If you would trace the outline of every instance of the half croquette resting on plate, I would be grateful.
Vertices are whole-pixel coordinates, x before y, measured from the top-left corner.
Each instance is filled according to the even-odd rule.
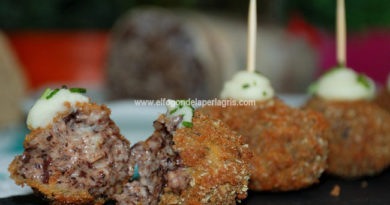
[[[78,102],[72,108],[69,103],[65,103],[68,109],[62,113],[58,113],[49,125],[43,128],[34,129],[26,137],[24,144],[25,151],[14,159],[9,168],[12,177],[18,185],[27,185],[33,188],[36,192],[40,192],[46,198],[57,204],[95,204],[103,203],[105,199],[112,195],[121,184],[129,178],[129,170],[130,146],[128,141],[120,134],[119,129],[109,117],[110,111],[106,106],[93,103],[84,102],[82,103]]]
[[[316,183],[326,167],[327,151],[327,142],[325,139],[326,132],[328,125],[324,118],[319,113],[310,111],[304,111],[287,106],[280,100],[276,98],[263,101],[256,101],[256,106],[229,106],[225,107],[215,106],[208,106],[201,108],[201,112],[215,119],[220,119],[227,124],[232,129],[243,135],[251,150],[254,156],[251,161],[253,171],[251,174],[250,184],[249,188],[253,190],[264,191],[285,191],[301,189]]]
[[[132,147],[132,163],[137,164],[140,177],[132,180],[124,186],[123,193],[114,196],[119,204],[132,204],[143,203],[145,199],[150,204],[233,204],[247,197],[247,186],[249,178],[249,168],[248,161],[252,155],[242,137],[233,132],[220,121],[211,120],[195,110],[192,122],[194,126],[178,128],[181,118],[162,115],[154,122],[155,131],[151,137],[144,142],[138,143]],[[157,190],[161,191],[159,196],[151,195]],[[146,158],[153,159],[149,161],[141,160]]]
[[[390,114],[370,101],[365,100],[351,101],[329,101],[314,97],[306,103],[305,108],[316,110],[322,113],[330,123],[331,133],[328,137],[329,145],[328,172],[332,174],[348,178],[353,178],[376,174],[380,172],[388,166],[390,162]]]

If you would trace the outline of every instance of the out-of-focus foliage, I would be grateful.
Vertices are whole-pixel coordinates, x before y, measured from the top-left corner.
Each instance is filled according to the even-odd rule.
[[[246,15],[249,0],[240,1],[236,0],[0,0],[0,29],[6,29],[10,30],[19,29],[77,29],[82,28],[105,29],[110,28],[117,18],[125,12],[133,7],[149,5],[159,6],[173,8],[187,8],[230,13],[232,15]],[[259,20],[271,21],[281,23],[287,22],[292,13],[299,12],[310,22],[316,25],[329,29],[333,29],[335,18],[335,4],[336,0],[258,0]],[[354,30],[363,29],[369,27],[390,27],[390,0],[346,0],[347,12],[347,20],[348,28]]]
[[[132,7],[144,5],[153,5],[167,7],[194,7],[196,3],[196,0],[0,0],[0,28],[3,29],[61,29],[69,29],[88,28],[103,29],[111,27],[114,21],[122,14]]]
[[[110,28],[118,17],[130,9],[139,6],[156,6],[172,8],[198,9],[204,11],[215,11],[219,13],[228,13],[232,15],[246,15],[249,0],[242,1],[232,0],[0,0],[0,29],[6,29],[10,30],[19,29],[73,29],[84,28],[105,29]],[[264,4],[269,4],[272,0],[258,0],[260,5],[258,11],[264,14],[268,7]],[[285,0],[274,0],[277,4]]]
[[[345,0],[346,10],[346,17],[348,29],[355,30],[360,30],[371,27],[383,27],[390,28],[390,0]],[[288,2],[286,10],[290,12],[299,11],[307,20],[315,25],[330,29],[334,29],[335,23],[335,16],[336,0],[293,0]]]

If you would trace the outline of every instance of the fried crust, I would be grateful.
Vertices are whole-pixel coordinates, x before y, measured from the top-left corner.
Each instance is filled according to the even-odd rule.
[[[300,189],[311,185],[318,182],[318,179],[326,167],[327,149],[327,143],[324,136],[328,127],[326,120],[319,113],[311,111],[302,111],[285,105],[281,100],[275,98],[267,101],[258,101],[255,106],[234,106],[222,107],[218,106],[202,108],[202,112],[216,119],[220,119],[228,124],[230,128],[243,135],[254,155],[251,161],[252,170],[249,188],[253,190],[264,191],[287,191]]]
[[[186,204],[190,205],[207,204],[236,204],[236,200],[240,200],[246,198],[247,194],[247,186],[250,172],[248,163],[252,155],[242,137],[228,128],[225,124],[220,121],[211,120],[197,111],[195,111],[192,128],[182,128],[177,130],[173,136],[174,148],[179,154],[182,161],[191,178],[188,187],[180,193],[175,193],[170,190],[165,189],[160,199],[160,204]]]
[[[384,88],[378,93],[378,94],[374,102],[380,106],[380,107],[384,109],[388,112],[390,113],[390,92]]]
[[[314,97],[308,101],[305,107],[319,111],[324,114],[330,124],[331,133],[328,137],[329,145],[328,167],[327,171],[331,174],[347,178],[356,178],[369,175],[374,175],[380,172],[388,166],[390,162],[390,115],[385,111],[372,102],[363,100],[359,101],[327,101]]]

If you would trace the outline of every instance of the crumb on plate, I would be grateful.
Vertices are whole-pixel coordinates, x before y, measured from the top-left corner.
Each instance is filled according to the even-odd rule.
[[[341,190],[340,186],[336,184],[332,189],[330,193],[331,196],[335,197],[339,197],[340,196],[340,192]]]

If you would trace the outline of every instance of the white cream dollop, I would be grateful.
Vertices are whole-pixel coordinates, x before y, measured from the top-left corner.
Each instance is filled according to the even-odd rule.
[[[71,92],[67,89],[61,89],[49,99],[44,96],[39,99],[34,105],[29,112],[27,118],[27,125],[29,129],[43,128],[49,125],[57,114],[66,111],[67,107],[65,106],[65,102],[69,102],[72,107],[78,102],[89,102],[89,98],[79,93],[75,93]]]
[[[244,71],[240,71],[229,81],[225,83],[224,87],[220,95],[221,98],[224,99],[230,98],[238,100],[257,100],[261,101],[273,98],[274,94],[274,91],[269,80],[267,78],[260,74],[253,72]]]
[[[182,100],[177,101],[169,99],[168,99],[166,103],[167,110],[167,114],[165,114],[169,117],[176,116],[182,116],[182,120],[180,124],[179,123],[178,128],[187,127],[192,127],[192,120],[194,113],[194,109],[190,103],[190,101],[186,101]]]
[[[323,75],[318,81],[316,87],[315,94],[320,97],[324,99],[331,100],[338,100],[349,101],[365,99],[372,99],[375,94],[375,84],[371,79],[348,68],[336,68]]]

